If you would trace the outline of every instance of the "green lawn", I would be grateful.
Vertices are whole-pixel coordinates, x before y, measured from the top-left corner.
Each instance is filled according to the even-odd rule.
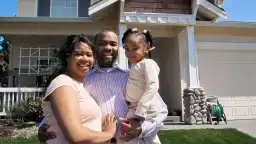
[[[36,137],[34,137],[30,139],[18,139],[12,140],[14,139],[10,140],[12,139],[0,139],[0,144],[39,144],[39,143]]]
[[[256,144],[256,138],[251,137],[234,129],[196,129],[192,130],[179,130],[165,131],[161,131],[159,134],[162,144]]]
[[[162,144],[256,144],[256,139],[249,136],[234,129],[199,129],[195,130],[179,130],[165,131],[161,131],[159,134]],[[39,144],[35,136],[34,138],[33,138],[29,140],[7,140],[0,139],[0,144]]]

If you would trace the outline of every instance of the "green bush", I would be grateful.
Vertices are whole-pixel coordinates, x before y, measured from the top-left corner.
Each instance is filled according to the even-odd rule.
[[[22,101],[13,105],[9,108],[7,110],[7,116],[6,123],[9,125],[22,125],[26,122],[36,122],[36,123],[40,122],[43,118],[43,113],[41,105],[41,97],[36,97],[28,96],[28,98],[24,101]]]
[[[28,106],[27,113],[26,117],[28,121],[32,121],[39,122],[43,119],[43,111],[41,106],[42,102],[42,97],[37,97],[35,98],[29,97],[27,101]]]

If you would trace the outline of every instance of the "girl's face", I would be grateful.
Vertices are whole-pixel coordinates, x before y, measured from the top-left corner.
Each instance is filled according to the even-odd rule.
[[[70,56],[68,56],[67,61],[67,69],[70,75],[74,78],[80,81],[80,80],[84,81],[83,80],[86,75],[90,70],[93,66],[94,62],[93,53],[91,47],[87,44],[83,42],[79,42],[79,43],[75,45],[75,49],[74,50]]]
[[[148,46],[142,38],[141,36],[135,35],[131,35],[127,37],[124,43],[124,45],[125,53],[131,63],[136,63],[143,59],[148,52],[149,51],[149,47]]]

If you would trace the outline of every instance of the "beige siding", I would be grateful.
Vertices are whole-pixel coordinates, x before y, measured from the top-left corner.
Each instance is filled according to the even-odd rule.
[[[33,17],[37,16],[37,0],[18,0],[17,11],[17,16],[22,17]]]
[[[207,27],[196,27],[195,30],[195,37],[197,42],[247,42],[251,43],[252,42],[256,42],[256,29],[242,28],[225,28]]]

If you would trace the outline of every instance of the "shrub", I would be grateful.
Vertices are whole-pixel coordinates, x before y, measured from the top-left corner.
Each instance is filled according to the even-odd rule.
[[[34,97],[29,97],[27,101],[28,107],[27,115],[26,116],[28,121],[32,121],[39,122],[43,119],[43,111],[41,106],[42,102],[41,98],[43,97],[38,97],[32,98]]]
[[[7,110],[7,116],[6,123],[9,125],[21,126],[25,124],[25,122],[36,122],[36,123],[40,122],[43,118],[43,112],[41,106],[41,97],[39,97],[27,96],[27,99],[24,101],[22,101],[13,105],[9,108]]]

